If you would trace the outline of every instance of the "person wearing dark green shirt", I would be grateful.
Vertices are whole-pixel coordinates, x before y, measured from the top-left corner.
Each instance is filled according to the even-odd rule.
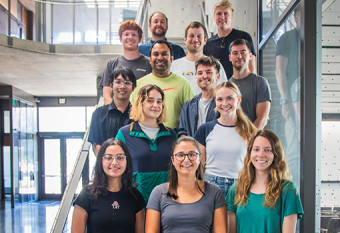
[[[236,181],[229,191],[226,199],[228,212],[228,233],[255,233],[259,232],[268,233],[272,232],[279,233],[290,233],[295,232],[297,220],[301,218],[303,214],[302,206],[298,192],[293,182],[290,181],[291,176],[285,159],[283,149],[279,138],[272,132],[268,130],[260,130],[253,135],[249,142],[243,168],[240,172],[238,181]]]

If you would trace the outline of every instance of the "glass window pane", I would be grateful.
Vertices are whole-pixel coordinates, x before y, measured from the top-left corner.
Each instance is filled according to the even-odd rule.
[[[96,9],[95,5],[83,4],[85,5],[76,5],[75,8],[75,31],[78,35],[76,40],[75,43],[80,44],[96,44],[97,42],[96,27],[97,24]]]
[[[52,12],[53,10],[53,44],[72,44],[73,42],[73,29],[72,22],[73,10],[73,6],[71,5],[53,5]]]
[[[10,111],[4,111],[4,133],[10,133]]]
[[[81,148],[82,142],[82,138],[74,138],[70,139],[66,139],[66,155],[67,175],[67,184],[69,181],[69,179],[73,169],[76,159]],[[76,191],[76,194],[80,193],[80,192],[82,188],[82,178],[80,178]]]
[[[271,88],[272,98],[270,117],[266,128],[275,132],[279,137],[284,147],[286,159],[292,176],[292,180],[299,189],[300,177],[300,31],[298,27],[296,29],[291,27],[291,22],[287,19],[267,44],[263,50],[263,76],[268,79]]]
[[[290,3],[292,0],[283,1],[281,0],[263,0],[262,11],[262,38],[265,37],[267,33],[270,29],[275,23]],[[293,15],[291,15],[288,20],[287,24],[289,24],[290,29],[295,28],[296,24],[295,20]]]
[[[39,131],[42,132],[85,132],[85,124],[86,126],[85,118],[85,107],[39,107]]]
[[[60,150],[60,139],[44,139],[44,159],[45,181],[45,193],[48,194],[60,194],[61,192],[61,171]]]
[[[19,131],[20,129],[20,101],[13,99],[13,130],[15,130]]]

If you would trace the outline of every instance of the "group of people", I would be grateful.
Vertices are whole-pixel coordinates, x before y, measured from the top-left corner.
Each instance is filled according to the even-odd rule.
[[[186,27],[184,40],[188,49],[187,56],[180,46],[168,42],[165,37],[168,26],[168,19],[162,12],[156,12],[150,15],[149,28],[152,33],[152,41],[138,46],[142,37],[142,29],[133,21],[125,21],[119,28],[120,39],[124,48],[123,54],[109,61],[101,80],[105,105],[93,112],[89,138],[97,159],[91,184],[85,187],[74,202],[72,232],[102,232],[291,232],[295,232],[296,222],[304,214],[296,187],[292,182],[280,140],[273,132],[263,129],[267,123],[270,108],[271,96],[268,81],[256,74],[254,46],[248,33],[231,28],[234,11],[230,1],[222,0],[214,6],[214,17],[219,33],[208,40],[206,28],[200,22],[192,22]]]

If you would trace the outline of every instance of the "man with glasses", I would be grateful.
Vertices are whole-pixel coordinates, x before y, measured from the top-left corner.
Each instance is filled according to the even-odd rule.
[[[237,39],[231,43],[230,48],[230,53],[229,57],[231,62],[233,66],[233,75],[229,80],[237,85],[242,95],[241,106],[243,111],[258,129],[262,129],[266,126],[269,115],[271,103],[271,94],[269,85],[266,79],[253,73],[249,69],[249,63],[253,57],[251,51],[251,45],[247,40],[243,39]]]
[[[109,77],[110,87],[112,93],[113,91],[113,99],[111,103],[98,108],[95,110],[92,116],[90,131],[88,141],[92,144],[92,148],[95,155],[97,155],[102,143],[111,138],[115,138],[117,133],[120,128],[132,122],[131,121],[129,115],[131,105],[129,101],[130,96],[136,86],[136,77],[132,70],[126,67],[121,67],[114,70]]]
[[[152,68],[152,73],[149,74],[142,78],[137,81],[137,86],[130,99],[132,103],[133,102],[140,88],[148,84],[153,84],[159,86],[163,91],[165,95],[165,102],[167,114],[167,120],[164,125],[171,128],[179,127],[179,122],[180,114],[182,107],[185,102],[193,97],[193,93],[189,83],[187,80],[175,74],[170,72],[170,67],[173,60],[173,49],[170,43],[163,39],[159,39],[151,46],[150,53],[150,61]]]
[[[196,74],[196,82],[200,89],[201,93],[193,97],[193,99],[189,100],[183,105],[180,117],[180,122],[178,136],[194,136],[198,128],[203,124],[218,118],[219,114],[215,114],[216,102],[215,104],[214,92],[216,88],[217,83],[220,78],[219,70],[221,65],[215,58],[211,57],[203,57],[195,62]]]
[[[249,33],[236,29],[232,27],[232,22],[234,15],[234,9],[232,4],[227,0],[221,0],[215,4],[214,9],[214,20],[216,24],[218,32],[217,34],[208,39],[203,51],[205,55],[214,57],[218,59],[221,63],[227,75],[228,79],[233,76],[233,68],[231,63],[228,58],[229,53],[230,55],[229,47],[232,41],[239,38],[243,38],[249,42],[251,46],[251,52],[253,55],[253,59],[249,63],[248,67],[251,72],[256,73],[256,65],[255,58],[256,54],[252,39]]]
[[[101,79],[99,86],[104,88],[103,89],[104,105],[111,104],[113,94],[110,85],[109,78],[112,71],[118,67],[124,66],[130,68],[138,79],[150,73],[151,69],[149,58],[141,54],[138,49],[138,45],[141,41],[143,32],[140,26],[133,21],[127,20],[120,25],[118,33],[120,37],[120,41],[123,45],[123,54],[116,57],[109,61]]]

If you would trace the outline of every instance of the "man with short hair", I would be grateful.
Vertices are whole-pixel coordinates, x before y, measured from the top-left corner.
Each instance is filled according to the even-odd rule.
[[[256,73],[256,63],[255,58],[256,54],[252,39],[249,33],[236,29],[232,27],[232,22],[234,15],[234,9],[232,4],[227,0],[221,0],[215,4],[214,9],[214,20],[217,27],[218,33],[210,38],[208,40],[204,48],[204,54],[208,56],[213,56],[219,60],[224,68],[228,78],[232,77],[233,73],[233,67],[231,63],[228,59],[228,55],[230,54],[229,47],[231,42],[239,38],[243,38],[249,42],[251,46],[251,51],[253,58],[249,63],[248,67],[251,72]]]
[[[218,118],[218,114],[215,114],[214,110],[216,106],[214,95],[214,92],[216,88],[216,84],[220,77],[219,71],[220,69],[220,64],[215,58],[211,57],[203,57],[195,62],[196,76],[197,85],[201,88],[201,93],[193,97],[193,99],[189,100],[183,105],[180,117],[180,122],[178,136],[193,136],[196,132],[200,125]]]
[[[144,44],[139,45],[139,49],[140,53],[146,56],[149,56],[149,53],[151,46],[156,40],[161,39],[167,40],[166,37],[166,33],[168,29],[168,19],[164,13],[160,12],[156,12],[152,13],[149,18],[149,28],[152,34],[151,40],[148,42]],[[181,58],[185,56],[185,53],[182,47],[176,44],[175,44],[168,42],[172,45],[174,53],[174,60]]]
[[[185,35],[184,40],[186,44],[188,49],[188,53],[185,57],[175,60],[171,65],[171,72],[175,73],[179,75],[188,80],[193,90],[194,95],[198,95],[202,91],[197,83],[196,79],[196,75],[195,62],[204,57],[203,48],[206,43],[207,39],[207,32],[205,27],[199,22],[192,22],[185,28]],[[219,71],[220,77],[217,84],[227,81],[227,78],[224,70],[222,66]]]
[[[112,97],[113,95],[111,87],[110,89],[109,77],[112,71],[118,67],[124,66],[130,68],[138,79],[150,73],[151,69],[149,58],[141,54],[138,49],[138,45],[141,41],[143,32],[141,28],[138,24],[131,20],[127,20],[120,25],[118,33],[120,37],[120,41],[123,45],[123,54],[118,56],[114,58],[109,61],[99,84],[103,89],[104,105],[112,103]]]
[[[267,80],[264,78],[253,73],[249,69],[249,63],[253,58],[251,51],[251,45],[247,40],[243,39],[237,39],[231,43],[230,48],[230,52],[229,59],[233,66],[233,75],[229,81],[234,82],[238,87],[242,95],[241,106],[244,112],[253,123],[258,129],[262,129],[266,126],[269,115],[271,102],[271,97],[270,88]]]
[[[129,114],[131,105],[129,101],[130,96],[136,86],[136,78],[132,70],[126,67],[119,67],[113,71],[109,77],[109,81],[111,90],[114,94],[113,99],[111,103],[98,108],[93,112],[91,123],[89,135],[88,140],[92,145],[93,151],[96,156],[103,142],[110,138],[114,138],[120,128],[130,123],[130,119]]]
[[[179,127],[179,120],[180,114],[182,107],[185,102],[193,97],[193,93],[188,81],[180,76],[170,72],[170,66],[173,59],[173,50],[171,44],[165,40],[159,39],[151,46],[150,53],[150,61],[152,68],[152,73],[142,78],[137,81],[137,86],[135,90],[132,94],[130,99],[132,103],[133,102],[140,88],[148,84],[153,84],[159,86],[163,90],[165,97],[165,102],[167,114],[167,120],[164,125],[171,128]]]

